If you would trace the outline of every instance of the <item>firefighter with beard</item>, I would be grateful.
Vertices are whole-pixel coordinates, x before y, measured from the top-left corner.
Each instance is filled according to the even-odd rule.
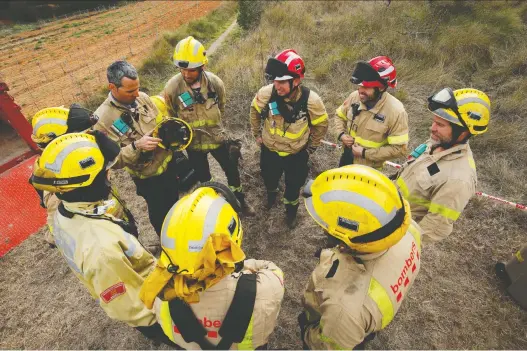
[[[246,216],[254,216],[255,212],[247,202],[242,188],[237,161],[235,148],[232,142],[226,138],[220,119],[224,116],[226,99],[224,83],[220,78],[205,69],[208,60],[204,46],[190,35],[178,43],[175,48],[173,57],[175,66],[181,71],[168,81],[164,89],[164,98],[170,115],[177,117],[187,122],[194,131],[194,137],[187,150],[188,158],[200,182],[212,181],[212,177],[207,157],[209,153],[215,158],[226,175],[229,186],[240,202],[242,207],[242,214]]]
[[[300,190],[307,178],[309,156],[320,146],[321,140],[326,134],[328,126],[328,118],[324,104],[317,93],[301,85],[305,72],[305,62],[292,48],[283,51],[273,58],[269,58],[265,71],[266,75],[273,83],[265,86],[260,89],[253,100],[250,109],[250,118],[252,133],[261,149],[260,166],[262,175],[267,192],[266,208],[270,209],[274,204],[277,198],[279,181],[283,173],[285,174],[285,189],[283,199],[285,205],[287,226],[291,229],[296,226]]]
[[[343,143],[344,149],[338,167],[351,164],[363,164],[378,169],[382,168],[384,161],[406,156],[408,140],[408,117],[403,105],[399,100],[386,91],[387,87],[395,88],[397,84],[396,71],[391,59],[386,56],[378,56],[367,62],[358,62],[352,75],[351,82],[358,85],[358,90],[353,92],[336,111],[335,123],[339,141]]]
[[[468,142],[470,137],[487,132],[490,116],[490,101],[487,95],[481,91],[471,88],[458,89],[454,91],[450,88],[444,88],[428,98],[428,108],[433,114],[430,138],[427,142],[418,146],[411,154],[408,160],[396,176],[396,183],[404,197],[410,202],[413,217],[420,225],[423,230],[424,242],[435,242],[445,238],[453,231],[453,224],[458,218],[475,191],[477,180],[476,168],[471,149]]]

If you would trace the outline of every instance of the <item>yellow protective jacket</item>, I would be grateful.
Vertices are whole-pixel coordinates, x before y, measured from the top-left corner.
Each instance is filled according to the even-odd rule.
[[[338,248],[326,249],[321,252],[320,261],[311,275],[304,294],[303,303],[308,320],[304,340],[311,350],[346,349],[350,350],[363,341],[367,335],[385,328],[392,320],[415,280],[420,268],[420,229],[414,221],[404,237],[395,245],[386,251],[379,253],[356,256],[341,252]]]
[[[194,100],[194,94],[191,88],[184,80],[180,73],[171,78],[165,86],[163,94],[170,115],[179,117],[188,123],[193,130],[193,138],[189,148],[193,150],[204,151],[212,150],[218,148],[225,140],[225,134],[221,122],[221,117],[224,113],[226,100],[224,83],[221,79],[212,73],[204,70],[200,82],[200,92],[205,100],[205,103],[201,104],[195,101],[191,104],[185,101],[184,97],[180,98],[183,94],[187,93]]]
[[[152,151],[133,150],[132,142],[138,140],[143,136],[152,132],[160,121],[155,119],[158,115],[158,110],[147,94],[140,92],[138,98],[136,99],[139,116],[137,120],[132,119],[133,128],[129,128],[125,133],[121,133],[117,132],[114,126],[119,126],[119,120],[123,112],[122,108],[127,108],[112,97],[110,92],[108,97],[94,113],[100,118],[94,129],[104,131],[109,138],[118,143],[121,147],[121,151],[113,168],[121,168],[125,167],[128,172],[134,176],[141,178],[146,178],[162,174],[166,169],[168,164],[172,158],[172,152],[159,147]]]
[[[408,117],[403,105],[400,101],[387,92],[383,93],[381,98],[374,107],[368,110],[365,104],[360,101],[358,91],[354,91],[336,111],[335,123],[335,127],[338,137],[343,133],[350,135],[355,138],[355,143],[365,148],[365,158],[355,156],[354,161],[355,164],[361,164],[376,168],[381,168],[384,162],[388,160],[406,156],[408,140]],[[352,104],[359,103],[359,113],[353,120]]]
[[[268,104],[272,94],[273,85],[271,84],[261,88],[257,93],[252,102],[250,109],[250,116],[251,128],[254,138],[262,136],[264,145],[272,151],[276,152],[281,156],[286,156],[291,154],[295,154],[309,146],[316,147],[320,146],[320,142],[327,132],[328,124],[328,118],[324,104],[318,94],[311,89],[307,107],[311,123],[311,129],[307,117],[302,118],[293,123],[287,123],[280,114],[273,115],[270,108],[267,116],[261,116],[262,111]],[[301,91],[299,88],[290,99],[286,98],[286,102],[297,102],[301,97]],[[263,129],[261,124],[263,118]]]
[[[441,152],[430,153],[432,144],[428,140],[426,150],[416,159],[412,158],[406,162],[398,173],[396,183],[402,195],[410,202],[413,219],[417,221],[423,230],[423,242],[430,242],[438,241],[447,237],[453,231],[453,224],[459,217],[461,213],[474,193],[477,182],[477,177],[475,163],[468,143],[455,146]]]
[[[70,218],[62,214],[60,208],[54,218],[54,235],[56,244],[72,271],[88,290],[94,299],[98,300],[99,304],[110,318],[124,322],[133,327],[142,326],[150,326],[156,322],[154,312],[146,308],[139,297],[139,292],[144,280],[154,268],[156,263],[155,258],[147,251],[143,247],[134,236],[126,232],[118,225],[102,218],[88,218],[79,214],[75,214]],[[73,212],[78,204],[63,202],[67,209]]]
[[[258,347],[267,344],[270,335],[275,327],[284,293],[283,278],[283,273],[273,262],[250,259],[244,261],[244,268],[242,272],[228,275],[216,284],[204,291],[199,293],[199,302],[190,304],[191,308],[195,315],[201,322],[207,331],[206,339],[215,346],[222,340],[218,331],[231,304],[239,277],[243,274],[257,274],[257,290],[253,314],[246,333],[242,343],[233,343],[230,349],[238,349],[253,350]],[[172,321],[168,302],[156,299],[154,305],[158,322],[162,327],[166,335],[174,342],[183,348],[192,350],[201,348],[197,343],[186,343]]]

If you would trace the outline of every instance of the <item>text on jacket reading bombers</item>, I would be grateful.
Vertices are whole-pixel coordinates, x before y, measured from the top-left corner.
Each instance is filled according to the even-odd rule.
[[[409,257],[405,261],[405,262],[398,279],[395,284],[390,286],[394,294],[398,292],[400,287],[404,284],[405,288],[409,283],[408,271],[411,269],[412,274],[416,269],[416,265],[413,259],[419,260],[419,255],[416,244],[412,240],[412,244],[411,251]]]

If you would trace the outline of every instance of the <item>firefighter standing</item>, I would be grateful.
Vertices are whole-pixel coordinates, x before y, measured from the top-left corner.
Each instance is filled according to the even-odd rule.
[[[454,220],[456,221],[474,193],[477,181],[476,167],[468,141],[471,136],[481,134],[487,131],[490,118],[490,101],[486,94],[476,89],[468,88],[453,91],[449,88],[445,88],[428,98],[428,108],[433,114],[433,118],[430,139],[416,148],[398,173],[396,183],[403,195],[411,204],[413,218],[418,222],[422,229],[424,242],[432,242],[444,239],[452,232]]]
[[[420,268],[421,236],[419,227],[411,220],[410,205],[401,196],[392,182],[380,172],[364,165],[352,165],[326,171],[318,176],[314,181],[307,184],[304,192],[306,196],[305,205],[312,218],[326,231],[332,243],[332,248],[321,250],[320,261],[310,277],[303,299],[304,311],[299,317],[302,340],[308,349],[358,349],[364,346],[363,342],[372,338],[371,334],[384,328],[391,322],[416,278]]]
[[[97,117],[89,111],[74,103],[69,108],[59,107],[46,108],[37,112],[31,120],[33,128],[31,138],[42,151],[54,138],[67,133],[80,132],[90,129],[97,121]],[[49,231],[45,233],[45,240],[51,247],[55,246],[53,235],[53,217],[56,211],[60,201],[54,194],[48,191],[36,190],[40,198],[41,206],[47,210],[47,223]],[[124,207],[117,195],[117,190],[113,188],[110,197],[114,199],[114,205],[109,208],[108,212],[118,218],[128,219],[123,211]]]
[[[321,139],[325,136],[328,126],[326,109],[318,94],[300,85],[305,73],[305,65],[303,60],[292,48],[281,52],[274,58],[269,59],[265,71],[267,76],[273,80],[273,84],[262,87],[257,93],[251,104],[250,117],[252,133],[261,148],[260,166],[262,175],[267,192],[267,201],[266,206],[269,210],[274,204],[277,197],[279,180],[285,172],[285,190],[283,200],[286,210],[286,221],[289,228],[295,228],[297,221],[296,217],[299,204],[299,193],[308,175],[308,164],[309,154],[313,153],[320,144]]]
[[[158,319],[166,335],[176,344],[185,349],[240,349],[266,349],[268,339],[275,326],[284,292],[282,271],[272,262],[250,259],[246,259],[241,247],[243,232],[238,213],[241,209],[236,197],[226,186],[213,182],[202,183],[195,191],[179,200],[170,211],[164,223],[161,241],[162,253],[155,269],[145,281],[140,296],[148,308],[154,307]]]
[[[54,234],[56,245],[71,269],[110,318],[124,322],[142,332],[145,336],[171,344],[169,340],[164,336],[153,312],[145,307],[139,298],[139,292],[144,280],[155,267],[155,259],[139,242],[136,238],[138,234],[128,222],[116,218],[107,212],[112,202],[107,200],[110,193],[110,185],[107,179],[108,168],[116,161],[120,148],[102,133],[95,130],[94,134],[76,133],[63,135],[53,140],[45,149],[36,163],[31,182],[37,189],[53,192],[61,200],[54,218]]]
[[[229,151],[229,146],[224,134],[221,123],[221,118],[225,111],[225,89],[223,81],[211,72],[205,70],[205,66],[208,62],[204,45],[190,36],[177,43],[173,57],[175,66],[179,68],[180,72],[169,80],[164,89],[164,97],[169,113],[187,122],[194,131],[194,137],[187,151],[189,160],[197,175],[199,181],[204,182],[211,181],[212,178],[207,157],[209,152],[217,161],[227,177],[228,185],[241,203],[244,215],[252,217],[255,213],[251,206],[246,202],[242,187],[237,162]]]
[[[358,90],[352,93],[336,111],[335,123],[339,141],[343,142],[344,150],[338,167],[351,164],[364,164],[378,169],[382,168],[384,161],[405,156],[408,142],[408,116],[401,102],[385,90],[389,87],[395,88],[397,83],[395,66],[387,56],[380,56],[372,59],[368,62],[358,62],[352,75],[351,82],[358,85]]]
[[[140,82],[135,68],[126,61],[116,61],[109,66],[107,70],[110,91],[108,97],[94,113],[100,118],[94,129],[104,131],[109,137],[120,145],[121,150],[114,168],[125,168],[130,173],[137,188],[137,194],[143,197],[147,203],[150,222],[159,236],[163,220],[171,207],[179,199],[177,165],[171,149],[159,147],[159,143],[163,140],[151,135],[162,120],[156,119],[158,115],[158,109],[148,96],[144,92],[139,92]]]

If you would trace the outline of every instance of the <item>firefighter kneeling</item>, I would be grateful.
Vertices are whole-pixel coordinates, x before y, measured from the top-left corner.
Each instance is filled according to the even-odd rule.
[[[147,307],[153,308],[165,334],[176,344],[186,349],[230,349],[235,343],[237,349],[264,349],[275,326],[284,292],[282,271],[272,262],[250,259],[246,260],[241,244],[243,234],[239,216],[241,205],[227,186],[213,182],[205,182],[190,194],[179,200],[168,213],[163,225],[161,237],[162,253],[155,269],[145,281],[140,296]]]
[[[342,349],[363,348],[364,342],[373,338],[374,333],[386,327],[393,319],[418,274],[420,266],[421,236],[419,226],[411,220],[410,207],[407,201],[403,199],[392,182],[380,172],[364,165],[352,165],[326,171],[307,184],[304,192],[306,208],[313,219],[321,226],[329,236],[330,247],[321,251],[319,263],[311,275],[303,299],[304,311],[299,317],[302,339],[307,349]]]

